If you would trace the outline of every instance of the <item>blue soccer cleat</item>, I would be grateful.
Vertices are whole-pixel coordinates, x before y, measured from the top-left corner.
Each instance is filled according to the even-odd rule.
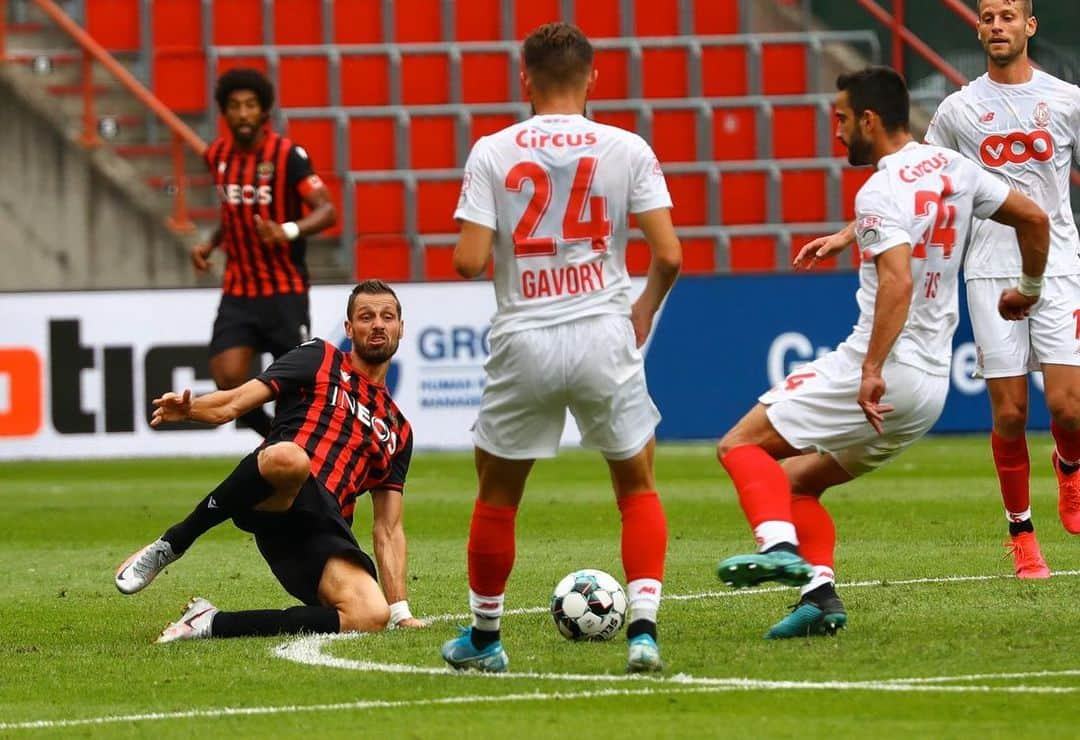
[[[659,672],[663,670],[663,664],[658,647],[653,637],[648,634],[640,634],[628,640],[628,652],[627,673]]]
[[[813,567],[797,554],[783,550],[775,550],[770,552],[736,556],[730,557],[719,563],[716,569],[717,577],[731,587],[740,588],[755,586],[765,582],[775,582],[791,586],[802,586],[809,582],[813,575]]]
[[[446,662],[456,670],[474,670],[493,673],[501,673],[506,671],[508,666],[508,657],[499,640],[482,649],[475,648],[471,639],[472,628],[459,627],[459,636],[444,643],[441,648],[441,655]]]
[[[765,639],[783,639],[815,636],[834,635],[847,624],[847,614],[839,597],[831,589],[828,595],[815,595],[813,591],[805,595],[793,608],[791,613],[771,628],[765,635]]]

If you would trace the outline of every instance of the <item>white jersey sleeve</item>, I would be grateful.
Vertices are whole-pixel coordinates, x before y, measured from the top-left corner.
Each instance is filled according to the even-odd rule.
[[[460,221],[468,221],[495,230],[497,226],[497,207],[491,165],[487,153],[486,138],[482,137],[473,146],[464,169],[461,191],[454,218]]]
[[[639,139],[640,147],[635,150],[632,166],[632,187],[630,197],[630,213],[636,214],[661,208],[672,208],[672,202],[660,163],[652,149],[643,139]]]
[[[957,165],[968,172],[973,184],[972,214],[977,218],[989,219],[997,212],[1004,203],[1011,191],[1006,184],[968,160],[958,160]]]
[[[864,261],[869,261],[886,251],[902,244],[914,245],[915,241],[910,233],[908,221],[900,212],[898,202],[891,194],[887,176],[882,172],[871,177],[857,195],[855,206],[856,230],[856,240]]]
[[[929,123],[925,136],[925,143],[951,149],[955,151],[959,151],[959,144],[956,131],[954,96],[948,96],[940,105]]]

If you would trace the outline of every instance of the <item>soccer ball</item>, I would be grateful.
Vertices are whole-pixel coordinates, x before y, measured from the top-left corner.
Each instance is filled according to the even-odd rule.
[[[604,571],[592,569],[582,569],[569,574],[558,583],[553,592],[550,609],[557,629],[566,639],[599,641],[609,639],[619,631],[625,619],[627,601],[624,590],[617,580]]]

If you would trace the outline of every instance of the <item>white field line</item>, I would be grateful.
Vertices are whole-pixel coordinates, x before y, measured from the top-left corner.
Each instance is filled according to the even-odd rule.
[[[214,708],[82,718],[0,722],[0,731],[63,728],[155,721],[388,709],[434,706],[587,699],[681,693],[714,693],[745,690],[840,690],[897,692],[1067,694],[1080,692],[1080,687],[969,685],[968,681],[1080,676],[1080,669],[1020,673],[974,674],[946,677],[915,677],[856,682],[825,681],[821,682],[775,681],[740,678],[704,678],[679,674],[669,677],[519,673],[501,676],[507,678],[553,678],[576,681],[631,681],[652,684],[642,688],[610,688],[573,692],[534,692],[499,695],[469,695],[430,699],[391,701],[374,700],[325,704]],[[450,675],[449,669],[356,661],[322,654],[322,646],[329,642],[359,637],[352,634],[302,637],[275,648],[275,655],[302,663],[360,670]],[[991,575],[866,581],[841,584],[843,589],[998,580],[1013,576]],[[665,596],[675,601],[760,594],[790,590],[782,587],[755,590],[712,592]],[[470,615],[439,615],[428,620],[433,622],[467,619]],[[508,610],[507,614],[543,613],[547,607]],[[1053,572],[1055,576],[1078,576],[1079,570]],[[490,674],[466,673],[459,676],[490,677]]]

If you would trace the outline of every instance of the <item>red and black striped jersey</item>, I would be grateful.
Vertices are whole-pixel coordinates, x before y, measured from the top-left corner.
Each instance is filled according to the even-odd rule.
[[[403,490],[411,458],[413,441],[411,426],[394,403],[386,387],[369,379],[351,366],[350,356],[321,339],[311,339],[279,358],[257,377],[270,387],[276,399],[276,412],[267,444],[289,440],[303,448],[310,457],[312,474],[337,498],[343,515],[351,523],[356,497],[371,489]]]
[[[303,293],[308,290],[309,282],[305,256],[306,244],[305,239],[269,244],[263,243],[256,232],[254,216],[280,223],[298,220],[303,216],[303,196],[324,185],[314,172],[305,149],[267,128],[262,143],[256,150],[245,151],[238,148],[230,135],[215,140],[206,151],[205,159],[213,178],[221,205],[221,243],[227,256],[223,287],[225,294],[248,297]]]

